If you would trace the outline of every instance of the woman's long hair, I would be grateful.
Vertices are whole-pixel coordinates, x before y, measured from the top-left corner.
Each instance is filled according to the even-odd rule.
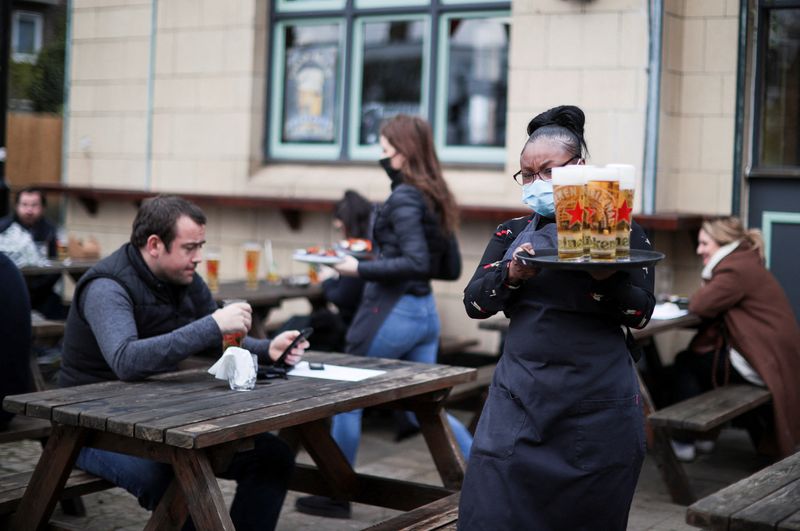
[[[435,213],[439,215],[442,227],[447,234],[454,233],[458,225],[458,207],[442,175],[440,163],[435,151],[432,132],[428,123],[419,117],[400,114],[386,121],[381,129],[381,133],[396,150],[406,158],[401,169],[404,182],[419,189]]]
[[[741,240],[749,244],[751,248],[756,249],[763,263],[764,260],[764,244],[761,231],[757,229],[745,229],[743,224],[739,218],[735,217],[723,217],[725,218],[712,219],[704,221],[701,228],[720,246],[728,244],[738,240]]]

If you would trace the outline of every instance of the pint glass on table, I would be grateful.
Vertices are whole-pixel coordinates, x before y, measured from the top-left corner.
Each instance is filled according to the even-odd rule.
[[[254,290],[258,288],[258,275],[261,250],[261,246],[255,243],[248,243],[244,245],[246,274],[246,288]]]
[[[610,164],[606,166],[618,171],[620,179],[617,214],[616,259],[628,259],[630,256],[630,240],[635,182],[635,173],[634,166],[625,164]]]
[[[592,215],[592,211],[588,204],[588,195],[586,182],[588,177],[597,167],[593,165],[583,165],[577,167],[581,168],[583,177],[584,199],[583,222],[583,257],[588,260],[591,258],[590,253],[592,241],[591,234],[589,230],[590,218]]]
[[[552,176],[558,244],[558,256],[560,260],[579,260],[583,258],[584,251],[583,234],[583,225],[585,198],[584,193],[584,178],[581,166],[553,167]]]
[[[206,282],[209,289],[212,293],[217,293],[219,290],[219,274],[220,256],[218,252],[214,251],[209,251],[205,253],[206,269]]]
[[[587,204],[591,211],[589,218],[589,229],[591,237],[591,243],[590,256],[592,260],[614,260],[616,256],[617,209],[619,190],[619,178],[615,169],[597,168],[589,172],[587,180]]]

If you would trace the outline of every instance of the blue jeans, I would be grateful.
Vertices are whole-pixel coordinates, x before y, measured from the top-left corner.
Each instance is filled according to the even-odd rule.
[[[425,363],[435,363],[438,347],[440,324],[433,295],[418,297],[411,295],[404,295],[395,306],[382,325],[372,342],[366,356],[397,359]],[[336,415],[332,418],[332,436],[352,466],[354,465],[360,439],[362,410],[359,409]],[[465,458],[468,458],[472,442],[472,436],[464,425],[448,414],[448,420],[457,442]],[[419,426],[414,414],[405,411],[411,424]]]
[[[229,514],[237,531],[275,529],[283,503],[294,464],[294,454],[286,444],[275,436],[267,433],[255,437],[255,449],[237,453],[226,471],[218,476],[225,479],[236,479],[237,488]],[[153,511],[174,477],[171,465],[128,455],[86,447],[81,450],[76,462],[77,467],[103,478],[137,496],[140,506]],[[183,530],[195,529],[189,517]]]

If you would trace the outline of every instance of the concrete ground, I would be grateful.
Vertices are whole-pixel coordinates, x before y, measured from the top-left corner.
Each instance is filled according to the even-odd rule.
[[[365,418],[365,429],[357,465],[359,471],[371,474],[441,484],[422,437],[418,435],[398,443],[393,441],[393,426],[389,420],[377,415]],[[746,433],[740,430],[728,429],[722,432],[715,451],[708,455],[699,455],[695,462],[687,465],[687,472],[699,495],[704,496],[753,473],[768,462],[756,455]],[[665,531],[695,529],[684,523],[685,507],[671,503],[652,456],[647,456],[641,475],[630,514],[628,529],[636,531],[651,530]],[[83,497],[88,516],[82,518],[65,516],[58,507],[53,518],[93,531],[125,530],[130,531],[142,529],[150,513],[139,507],[134,498],[119,488]],[[354,504],[352,520],[329,519],[304,515],[294,509],[295,499],[303,494],[291,492],[287,497],[278,527],[279,530],[349,530],[360,529],[398,513],[388,509]],[[0,445],[0,473],[29,470],[34,467],[41,450],[38,441],[26,441]],[[221,481],[226,500],[230,503],[236,483]],[[302,452],[297,459],[302,462],[311,462]]]

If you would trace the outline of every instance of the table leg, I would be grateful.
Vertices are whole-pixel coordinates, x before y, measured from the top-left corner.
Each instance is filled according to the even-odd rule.
[[[31,530],[44,528],[49,520],[56,502],[71,472],[77,455],[87,436],[86,430],[78,427],[54,424],[46,445],[37,464],[24,495],[12,520],[11,529],[20,530]]]
[[[431,403],[416,403],[411,406],[420,424],[421,429],[445,487],[456,490],[460,489],[464,478],[465,462],[451,429],[446,414],[440,402]]]
[[[330,434],[330,429],[327,422],[323,419],[302,425],[298,427],[302,444],[314,461],[323,477],[331,487],[335,497],[350,500],[354,498],[358,488],[358,480],[354,471],[339,447]]]
[[[205,450],[176,449],[173,452],[172,462],[176,478],[180,486],[194,524],[198,530],[204,530],[215,531],[220,530],[235,531],[209,458]]]
[[[188,516],[188,509],[186,501],[177,479],[173,479],[153,513],[143,531],[179,531],[183,526]]]

